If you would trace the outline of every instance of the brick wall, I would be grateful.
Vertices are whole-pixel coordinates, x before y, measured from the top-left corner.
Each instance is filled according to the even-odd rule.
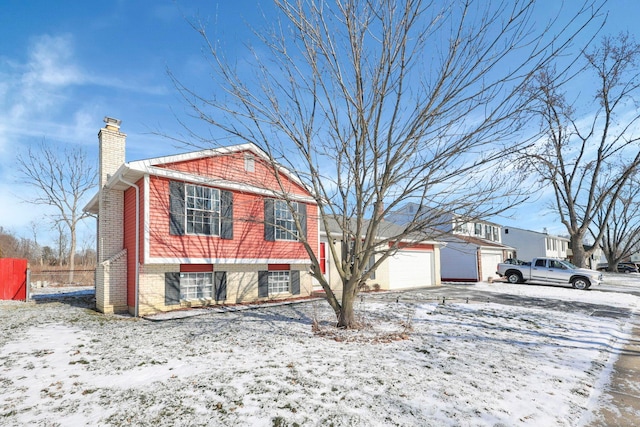
[[[126,135],[120,132],[118,126],[108,124],[105,128],[101,129],[98,135],[99,145],[99,170],[100,188],[97,232],[98,236],[97,248],[98,264],[96,275],[96,305],[98,310],[105,313],[127,311],[126,290],[126,251],[123,251],[123,215],[124,199],[122,191],[105,189],[105,185],[108,180],[108,176],[113,175],[124,162],[125,158],[125,143]]]
[[[165,305],[165,273],[179,271],[179,265],[171,264],[147,264],[141,266],[139,284],[139,296],[140,300],[139,307],[139,315],[144,316],[155,312],[173,310],[178,307]],[[263,300],[258,298],[258,271],[267,271],[267,264],[221,264],[214,266],[214,271],[227,271],[227,300],[223,303],[230,304]],[[308,265],[291,265],[291,269],[301,271],[300,278],[300,294],[295,297],[310,296],[312,288],[312,280],[308,272]],[[216,304],[212,301],[202,301],[207,304]],[[279,298],[288,298],[292,295],[283,295]],[[195,301],[191,305],[199,304]]]

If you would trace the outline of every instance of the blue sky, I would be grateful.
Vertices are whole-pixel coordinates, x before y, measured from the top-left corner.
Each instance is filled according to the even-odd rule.
[[[127,161],[176,153],[185,150],[171,141],[152,133],[157,130],[170,134],[182,132],[175,117],[184,118],[187,110],[167,75],[167,68],[184,82],[195,87],[209,79],[202,53],[201,39],[184,18],[203,20],[232,55],[241,52],[250,35],[246,24],[259,28],[262,24],[262,12],[270,8],[270,2],[193,0],[178,2],[159,0],[85,2],[67,1],[9,1],[0,6],[0,225],[20,236],[30,237],[29,222],[40,223],[39,237],[46,245],[49,231],[44,219],[46,211],[20,201],[19,195],[29,194],[16,175],[15,156],[27,147],[44,141],[51,145],[72,144],[86,149],[90,158],[97,160],[97,135],[105,115],[122,119],[122,131],[127,134]],[[613,34],[627,30],[637,35],[637,19],[640,15],[640,3],[632,0],[611,0],[608,5],[609,17],[602,34]],[[537,205],[526,205],[513,212],[513,218],[501,220],[504,224],[541,231],[544,226],[551,232],[564,233],[563,228],[554,215],[545,213],[539,201]],[[89,235],[94,221],[88,220],[82,235]],[[544,0],[551,10],[557,4],[555,0]]]

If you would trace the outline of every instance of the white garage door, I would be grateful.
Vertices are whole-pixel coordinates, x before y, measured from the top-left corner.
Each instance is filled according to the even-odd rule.
[[[502,252],[498,253],[494,252],[485,252],[484,249],[481,255],[481,260],[482,264],[481,266],[482,274],[481,281],[486,281],[490,277],[496,278],[496,268],[497,264],[503,262],[502,256]]]
[[[417,287],[432,286],[434,282],[433,275],[433,253],[426,251],[419,251],[401,250],[392,257],[389,258],[389,289],[397,289]]]

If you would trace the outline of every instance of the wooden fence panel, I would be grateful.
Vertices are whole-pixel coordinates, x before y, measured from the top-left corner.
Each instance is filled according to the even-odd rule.
[[[26,259],[0,258],[0,299],[7,300],[26,300],[27,292],[27,267],[28,263]]]

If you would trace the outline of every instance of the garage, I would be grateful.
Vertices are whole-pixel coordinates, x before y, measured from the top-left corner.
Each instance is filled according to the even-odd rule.
[[[434,277],[434,255],[432,251],[420,250],[410,250],[404,249],[399,251],[393,256],[389,258],[389,289],[400,289],[433,286],[435,282]]]
[[[480,265],[481,276],[480,281],[486,281],[490,277],[494,278],[498,277],[496,274],[496,268],[497,264],[503,262],[503,256],[502,251],[489,250],[483,247],[481,254],[481,267]]]

